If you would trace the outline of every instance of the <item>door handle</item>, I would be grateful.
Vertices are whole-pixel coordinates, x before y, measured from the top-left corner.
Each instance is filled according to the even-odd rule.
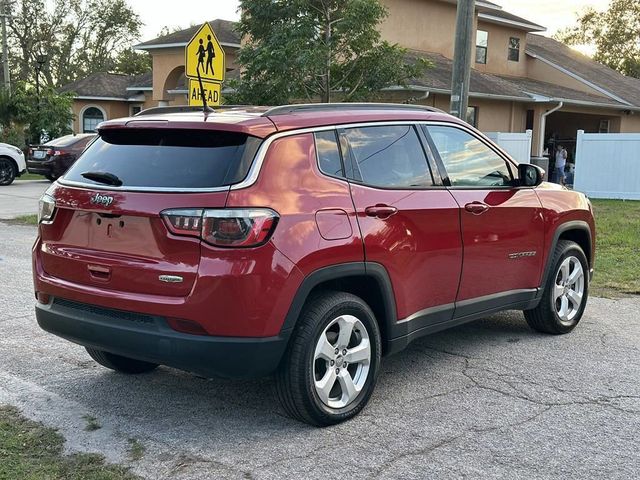
[[[487,211],[490,207],[486,204],[482,202],[476,201],[475,201],[465,205],[465,210],[475,215],[479,215]]]
[[[397,209],[398,208],[383,204],[376,204],[378,205],[366,207],[365,211],[366,215],[370,217],[376,217],[381,219],[385,219],[397,213]]]

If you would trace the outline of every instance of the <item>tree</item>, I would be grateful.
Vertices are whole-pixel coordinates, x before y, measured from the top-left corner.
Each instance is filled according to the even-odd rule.
[[[40,97],[36,95],[35,88],[22,82],[13,85],[11,92],[4,88],[0,88],[0,126],[2,130],[1,139],[13,138],[8,142],[20,147],[27,143],[39,143],[42,137],[55,138],[71,132],[70,125],[73,119],[72,106],[73,98],[68,94],[59,94],[51,87],[46,87],[40,91]],[[23,140],[17,140],[20,135]]]
[[[136,75],[152,71],[152,58],[150,54],[146,52],[138,52],[130,48],[128,48],[120,52],[115,59],[114,68],[111,70],[115,73],[120,73],[128,75]]]
[[[640,0],[612,0],[607,10],[600,12],[588,7],[578,18],[577,24],[561,31],[556,35],[557,39],[569,45],[594,45],[596,49],[594,59],[626,75],[640,78],[640,4]]]
[[[139,35],[140,19],[125,0],[17,0],[11,4],[10,42],[13,79],[34,84],[39,57],[47,57],[41,73],[41,80],[45,85],[59,87],[91,73],[102,71],[117,71],[125,66],[122,55],[134,58],[125,52]],[[145,62],[136,59],[135,67],[146,68]],[[127,66],[127,73],[143,73]]]
[[[238,60],[242,68],[241,78],[229,83],[236,89],[233,102],[254,104],[283,104],[298,100],[330,102],[335,96],[344,101],[370,100],[379,96],[382,89],[391,86],[405,86],[409,79],[420,75],[428,67],[428,62],[419,58],[409,59],[406,50],[382,40],[377,27],[387,14],[386,8],[377,0],[241,0],[240,5],[242,14],[237,31],[248,40],[240,50]]]

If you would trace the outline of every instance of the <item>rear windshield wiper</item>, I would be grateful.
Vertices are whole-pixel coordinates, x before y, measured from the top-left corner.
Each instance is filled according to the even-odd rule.
[[[81,174],[84,178],[100,183],[119,187],[123,185],[123,183],[116,175],[106,172],[85,172]]]

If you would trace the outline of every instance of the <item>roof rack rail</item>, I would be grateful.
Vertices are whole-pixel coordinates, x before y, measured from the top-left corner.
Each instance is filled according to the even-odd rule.
[[[352,110],[413,110],[446,113],[438,108],[428,106],[409,104],[379,103],[348,103],[327,103],[305,104],[297,104],[272,107],[262,114],[262,116],[272,116],[283,115],[301,112],[316,112],[329,111]]]
[[[179,106],[166,106],[152,107],[141,111],[134,115],[134,117],[159,114],[179,113],[202,112],[204,107],[200,106],[195,106],[181,105]],[[253,106],[247,105],[220,105],[218,106],[210,106],[214,111],[247,108],[254,108]]]

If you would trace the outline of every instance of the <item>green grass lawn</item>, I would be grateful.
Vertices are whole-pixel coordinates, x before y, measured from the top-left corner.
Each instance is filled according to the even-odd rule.
[[[130,473],[125,467],[114,465],[105,464],[103,456],[86,454],[63,455],[63,438],[53,429],[47,428],[38,423],[23,418],[13,407],[0,407],[0,480],[38,480],[42,479],[53,480],[133,480],[138,478]]]
[[[11,220],[6,220],[7,223],[18,225],[37,225],[37,218],[38,218],[37,214],[32,214],[30,215],[25,215],[17,217]]]
[[[16,179],[16,181],[25,180],[46,180],[46,177],[39,175],[30,173],[26,173]]]
[[[600,200],[593,199],[593,203],[596,221],[596,258],[594,278],[591,287],[591,294],[598,296],[618,296],[622,294],[640,294],[640,201]]]

